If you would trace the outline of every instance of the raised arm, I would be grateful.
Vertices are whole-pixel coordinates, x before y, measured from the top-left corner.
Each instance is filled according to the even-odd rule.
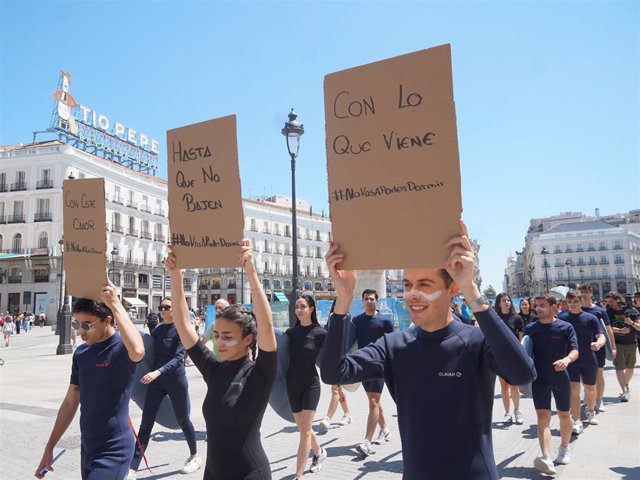
[[[117,295],[116,290],[113,284],[110,282],[101,290],[101,297],[103,302],[111,309],[123,342],[127,350],[129,359],[136,363],[141,361],[144,357],[145,352],[142,337],[129,316]]]
[[[491,350],[494,360],[494,365],[500,375],[513,385],[525,385],[535,379],[536,373],[532,360],[521,346],[518,340],[487,303],[471,308]],[[474,280],[475,253],[470,241],[465,223],[460,219],[461,235],[454,237],[447,243],[450,253],[445,265],[448,272],[470,305],[480,298],[481,294]]]
[[[171,280],[172,316],[182,344],[186,351],[196,344],[198,340],[198,336],[194,328],[191,327],[189,312],[184,292],[182,271],[176,266],[176,257],[172,250],[172,246],[168,246],[170,251],[165,261],[165,266],[170,276]]]
[[[258,277],[253,258],[253,250],[250,240],[244,238],[241,243],[241,253],[239,262],[241,266],[247,274],[250,286],[253,309],[257,323],[257,344],[259,349],[266,352],[273,352],[277,350],[277,345],[273,325],[272,314],[270,306],[265,293]]]

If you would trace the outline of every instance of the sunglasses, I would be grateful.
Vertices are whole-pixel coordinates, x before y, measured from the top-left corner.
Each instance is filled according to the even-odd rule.
[[[167,311],[171,310],[171,306],[169,305],[160,305],[159,308],[160,311]]]
[[[89,322],[85,321],[80,323],[75,320],[72,320],[71,325],[75,330],[79,330],[81,328],[86,331],[89,331],[92,327],[92,325],[101,320],[97,320],[93,322]]]

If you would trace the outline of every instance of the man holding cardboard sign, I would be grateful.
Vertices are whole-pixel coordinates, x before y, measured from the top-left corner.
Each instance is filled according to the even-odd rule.
[[[416,329],[386,334],[374,343],[352,354],[345,355],[343,349],[350,319],[348,313],[353,296],[356,274],[354,270],[337,270],[349,255],[333,242],[325,256],[338,295],[327,338],[321,365],[322,380],[329,384],[347,384],[383,377],[398,408],[398,420],[403,452],[403,478],[410,480],[446,479],[451,480],[498,479],[493,453],[491,434],[491,419],[496,372],[516,385],[530,383],[536,375],[532,361],[511,332],[490,307],[489,302],[482,296],[473,280],[476,258],[464,223],[460,221],[461,234],[450,239],[444,246],[449,252],[444,269],[404,269],[404,298]],[[459,290],[465,296],[477,320],[480,330],[453,320],[449,303]]]

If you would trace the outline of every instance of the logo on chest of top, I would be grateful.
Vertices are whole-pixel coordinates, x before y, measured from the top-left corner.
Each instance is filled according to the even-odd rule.
[[[462,372],[458,371],[456,372],[438,372],[438,376],[441,377],[451,377],[458,378],[462,377]]]
[[[97,363],[96,362],[95,367],[100,368],[104,368],[109,367],[110,363],[108,362],[104,362],[106,363]]]

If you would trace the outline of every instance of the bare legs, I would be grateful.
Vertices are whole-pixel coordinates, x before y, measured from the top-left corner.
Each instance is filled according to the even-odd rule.
[[[371,442],[376,426],[379,425],[381,429],[386,428],[386,420],[385,420],[382,406],[380,402],[381,395],[380,393],[366,392],[369,400],[369,413],[367,421],[366,435],[365,438]]]
[[[314,432],[311,427],[315,415],[315,411],[311,410],[304,410],[293,414],[300,436],[299,444],[297,453],[296,476],[301,477],[304,473],[310,450],[313,449],[315,455],[319,455],[321,450]]]

